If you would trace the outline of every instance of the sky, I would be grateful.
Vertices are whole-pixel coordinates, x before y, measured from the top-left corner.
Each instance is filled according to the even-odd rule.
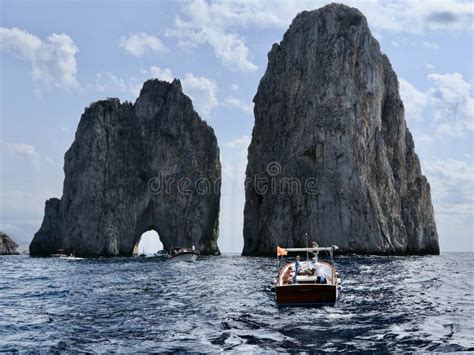
[[[297,12],[323,7],[327,1],[233,1],[215,2],[196,0],[183,2],[151,1],[0,1],[0,228],[22,243],[28,243],[41,225],[45,199],[62,195],[64,153],[71,145],[81,114],[91,102],[111,96],[134,102],[144,81],[150,78],[165,80],[180,79],[185,93],[192,98],[195,109],[214,129],[220,146],[223,177],[219,246],[222,252],[241,252],[243,245],[244,176],[253,125],[252,100],[267,63],[267,54],[273,43],[279,42]],[[342,1],[361,10],[365,14],[372,32],[389,58],[398,76],[409,129],[413,134],[423,173],[430,182],[441,251],[474,251],[474,155],[473,40],[474,18],[473,3],[462,1],[373,1]]]

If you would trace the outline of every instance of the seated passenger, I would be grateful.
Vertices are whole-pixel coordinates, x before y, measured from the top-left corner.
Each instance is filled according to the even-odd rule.
[[[288,284],[289,282],[289,280],[291,276],[291,272],[289,269],[284,273],[283,277],[282,282],[283,280],[283,284]]]
[[[324,267],[320,264],[322,263],[317,262],[314,266],[315,270],[315,275],[317,276],[316,283],[321,284],[326,284],[327,282],[326,277],[324,271]]]
[[[327,280],[326,280],[325,276],[317,276],[316,283],[319,284],[327,284]]]

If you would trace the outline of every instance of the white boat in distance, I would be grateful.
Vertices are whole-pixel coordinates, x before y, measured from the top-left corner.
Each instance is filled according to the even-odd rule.
[[[60,259],[69,260],[84,260],[84,258],[72,256],[59,256]]]
[[[191,248],[172,248],[170,251],[170,257],[167,259],[172,262],[195,262],[200,253],[196,249],[195,251],[194,246]]]
[[[84,258],[78,257],[76,257],[74,252],[69,254],[65,254],[67,253],[63,250],[65,249],[59,249],[56,254],[51,254],[52,257],[57,257],[64,260],[84,260]]]

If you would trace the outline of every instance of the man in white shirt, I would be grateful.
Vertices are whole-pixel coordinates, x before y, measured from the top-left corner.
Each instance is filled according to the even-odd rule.
[[[316,263],[313,263],[313,268],[315,271],[315,273],[314,273],[317,278],[316,281],[316,283],[325,284],[327,283],[326,276],[324,270],[324,268],[322,264],[318,262],[314,262]]]

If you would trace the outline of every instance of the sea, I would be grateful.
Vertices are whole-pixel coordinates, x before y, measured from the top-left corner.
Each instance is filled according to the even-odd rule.
[[[217,257],[200,257],[195,263],[171,263],[159,258],[103,258],[79,260],[65,260],[57,258],[38,258],[26,256],[0,256],[0,352],[218,352],[222,351],[249,352],[420,352],[474,351],[474,253],[443,253],[438,256],[379,257],[373,256],[343,256],[334,258],[343,286],[336,305],[316,308],[279,308],[275,302],[272,287],[278,266],[276,259],[225,255]]]

